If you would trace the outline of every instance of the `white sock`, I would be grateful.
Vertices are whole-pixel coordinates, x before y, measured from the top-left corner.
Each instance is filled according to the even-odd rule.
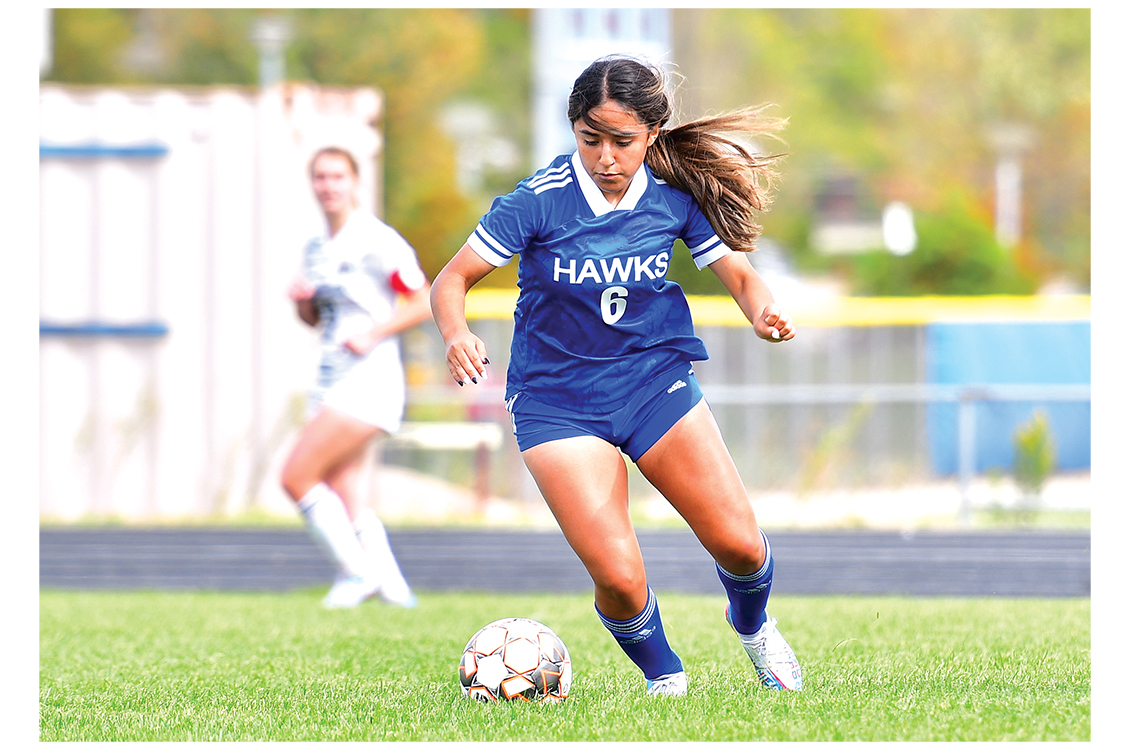
[[[298,503],[298,509],[302,512],[310,534],[346,576],[358,576],[370,573],[371,566],[353,528],[341,498],[326,485],[319,482]]]
[[[386,530],[379,518],[372,510],[367,508],[358,512],[354,522],[357,537],[365,550],[371,557],[381,574],[386,594],[396,599],[402,599],[410,596],[410,588],[405,580],[389,543]]]

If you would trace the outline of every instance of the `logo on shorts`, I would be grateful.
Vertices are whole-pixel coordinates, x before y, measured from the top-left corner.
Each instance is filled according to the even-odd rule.
[[[687,383],[680,379],[670,387],[667,391],[668,395],[679,389],[687,386]]]

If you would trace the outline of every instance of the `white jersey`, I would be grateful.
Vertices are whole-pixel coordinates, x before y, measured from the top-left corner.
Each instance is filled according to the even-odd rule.
[[[398,428],[404,400],[403,368],[400,357],[399,338],[394,336],[383,339],[366,355],[357,356],[344,345],[350,338],[390,319],[396,306],[397,296],[424,288],[427,282],[414,250],[398,232],[367,211],[357,210],[352,213],[342,228],[332,237],[325,235],[312,239],[304,250],[303,273],[315,289],[314,303],[319,313],[322,355],[317,382],[311,394],[311,412],[323,402],[391,432]],[[396,411],[395,420],[388,415]]]

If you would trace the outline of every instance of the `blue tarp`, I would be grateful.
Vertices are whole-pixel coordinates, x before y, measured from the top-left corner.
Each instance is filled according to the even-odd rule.
[[[952,385],[1032,384],[1089,384],[1091,379],[1090,325],[1089,321],[1004,323],[933,323],[926,327],[926,378],[929,383]],[[981,402],[976,405],[975,471],[997,470],[1008,471],[1013,467],[1012,437],[1018,426],[1030,420],[1037,409],[1046,412],[1057,451],[1057,468],[1064,470],[1085,469],[1090,467],[1090,403],[1066,402]],[[930,404],[926,418],[933,468],[942,477],[956,473],[958,459],[956,403]]]

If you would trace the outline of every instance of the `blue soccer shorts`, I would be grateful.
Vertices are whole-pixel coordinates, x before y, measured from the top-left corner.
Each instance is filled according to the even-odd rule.
[[[683,364],[650,380],[641,387],[625,405],[607,414],[587,414],[540,402],[519,393],[508,405],[519,449],[523,451],[545,442],[577,436],[594,436],[619,447],[634,463],[702,399],[703,395],[690,364]]]

